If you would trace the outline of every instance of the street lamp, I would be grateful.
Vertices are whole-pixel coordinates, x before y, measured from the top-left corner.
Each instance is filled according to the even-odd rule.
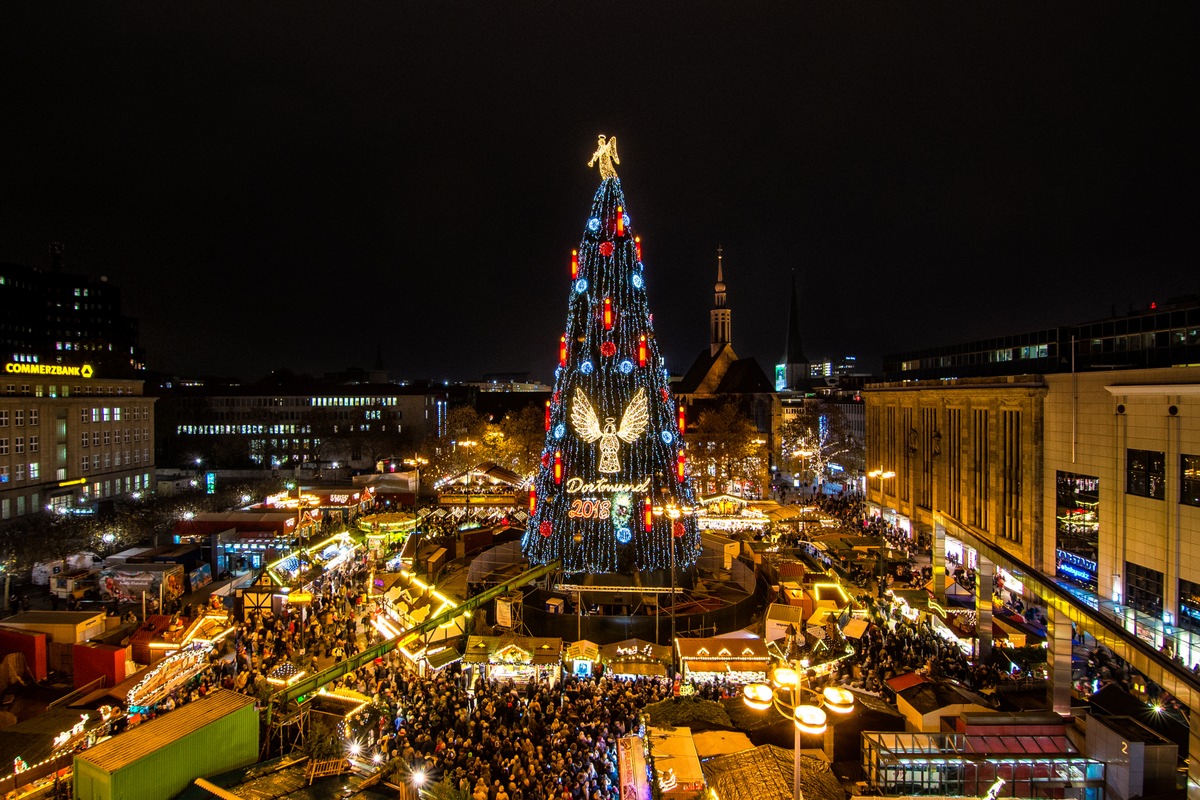
[[[809,663],[806,659],[799,662],[801,672],[785,664],[777,665],[770,673],[770,683],[750,683],[743,687],[743,702],[752,709],[764,712],[773,706],[783,716],[792,720],[794,727],[794,800],[802,800],[801,775],[801,734],[816,735],[825,734],[829,724],[827,711],[839,715],[850,714],[854,708],[854,695],[844,688],[829,686],[818,692],[804,685]],[[810,702],[804,702],[806,695]]]
[[[882,464],[879,469],[868,472],[868,477],[880,479],[880,521],[883,522],[884,488],[885,481],[896,477],[896,472],[889,470],[884,470]],[[884,562],[886,539],[883,528],[881,523],[880,533],[879,568],[879,580],[877,593],[879,597],[884,597]]]
[[[696,509],[689,506],[679,506],[672,500],[668,500],[664,505],[652,507],[652,513],[657,516],[666,516],[670,521],[669,533],[671,538],[669,547],[671,579],[671,645],[674,649],[676,634],[676,550],[674,529],[677,522],[681,517],[694,514]]]

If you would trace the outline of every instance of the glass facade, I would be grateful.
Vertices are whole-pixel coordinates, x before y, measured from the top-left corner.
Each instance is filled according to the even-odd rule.
[[[1097,591],[1097,557],[1100,527],[1099,512],[1099,481],[1097,477],[1058,471],[1056,482],[1056,576],[1091,591]]]
[[[1164,499],[1165,491],[1165,452],[1130,449],[1127,452],[1126,469],[1126,493],[1154,499]]]
[[[1126,560],[1126,601],[1128,606],[1157,618],[1161,618],[1163,603],[1163,573]]]
[[[1024,736],[984,737],[944,733],[903,733],[863,732],[862,769],[869,783],[882,795],[901,796],[928,796],[985,797],[1001,778],[1005,782],[997,787],[997,797],[1047,797],[1100,800],[1104,797],[1105,763],[1081,755],[1064,737]],[[1047,745],[1059,747],[1061,753],[1046,752]]]

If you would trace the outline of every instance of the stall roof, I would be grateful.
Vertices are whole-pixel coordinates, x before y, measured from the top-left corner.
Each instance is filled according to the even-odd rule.
[[[672,655],[672,649],[668,646],[664,646],[642,639],[635,638],[600,646],[601,660],[607,662],[618,662],[636,657],[646,657],[665,662],[670,662]]]
[[[770,655],[765,644],[760,638],[747,639],[711,638],[681,638],[675,640],[680,659],[741,660],[768,660]]]
[[[255,703],[254,697],[227,690],[217,690],[204,698],[178,708],[173,711],[137,726],[78,754],[76,758],[87,762],[106,772],[111,773],[138,761],[172,741],[176,741],[201,729],[218,719]]]
[[[530,654],[532,664],[552,664],[561,662],[563,640],[559,638],[543,637],[506,636],[470,636],[463,657],[464,663],[486,663],[491,660],[491,656],[511,647],[517,648]]]

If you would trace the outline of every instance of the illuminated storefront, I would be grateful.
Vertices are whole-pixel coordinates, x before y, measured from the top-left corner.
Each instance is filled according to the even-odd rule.
[[[469,636],[462,662],[473,670],[478,678],[494,681],[510,680],[519,684],[535,683],[553,686],[558,682],[562,667],[563,643],[561,638],[506,636]]]

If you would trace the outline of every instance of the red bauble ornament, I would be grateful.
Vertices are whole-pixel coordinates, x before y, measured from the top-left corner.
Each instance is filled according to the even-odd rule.
[[[552,401],[554,405],[558,405],[561,399],[561,391],[555,391],[552,396]]]
[[[672,531],[674,538],[682,538],[686,533],[686,526],[681,522],[678,521],[674,523]],[[544,525],[549,523],[543,523]]]
[[[544,537],[550,537],[553,533],[553,527],[550,521],[543,521],[539,526],[539,533]]]
[[[606,341],[601,344],[600,351],[602,356],[607,357],[613,357],[616,353],[616,345],[610,341]]]
[[[669,402],[670,396],[669,391],[665,388],[660,388],[660,395],[664,403]]]
[[[599,246],[599,251],[602,256],[609,257],[613,255],[614,249],[612,242],[604,241]]]
[[[550,464],[551,455],[547,452],[542,455],[541,459],[541,463],[543,467],[548,467]]]

